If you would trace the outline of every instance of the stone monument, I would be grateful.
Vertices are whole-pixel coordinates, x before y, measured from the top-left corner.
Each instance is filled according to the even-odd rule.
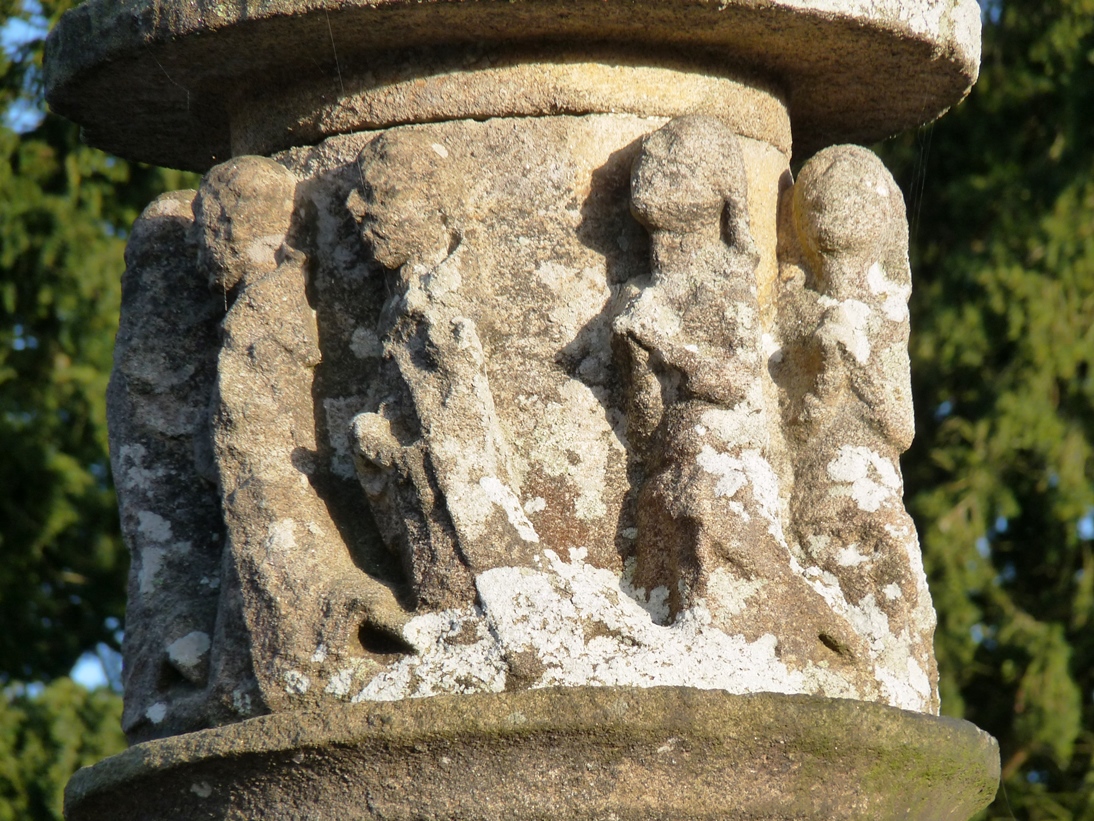
[[[914,436],[908,363],[908,228],[901,191],[877,157],[857,145],[932,120],[965,95],[977,75],[980,10],[973,0],[536,0],[462,2],[90,0],[67,14],[47,41],[46,82],[52,107],[82,124],[91,143],[131,158],[205,172],[198,190],[163,194],[142,213],[130,236],[109,408],[113,470],[132,567],[125,633],[125,730],[134,747],[75,776],[66,795],[68,818],[965,819],[992,800],[999,772],[995,741],[968,723],[939,718],[933,613],[914,526],[903,506],[899,458]]]

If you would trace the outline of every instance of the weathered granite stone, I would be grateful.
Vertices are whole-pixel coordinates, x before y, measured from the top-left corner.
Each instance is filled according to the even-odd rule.
[[[672,117],[702,111],[749,124],[741,130],[751,136],[760,112],[723,99],[716,77],[772,84],[789,103],[798,153],[841,141],[872,141],[934,119],[963,97],[979,72],[980,8],[973,0],[558,0],[480,0],[476,2],[397,0],[250,0],[230,4],[168,0],[89,0],[64,17],[46,43],[45,82],[52,107],[83,124],[87,138],[104,149],[150,162],[203,171],[233,155],[270,152],[316,142],[328,136],[407,123],[502,116],[615,113]]]
[[[252,819],[330,821],[366,819],[449,819],[463,821],[507,821],[511,819],[681,819],[746,819],[756,821],[962,821],[989,803],[1000,771],[995,740],[968,723],[907,712],[864,702],[766,694],[742,696],[683,688],[574,688],[475,696],[456,696],[270,716],[218,729],[143,744],[76,774],[65,796],[68,821],[111,818],[151,821],[193,819]]]
[[[670,121],[602,115],[420,125],[337,139],[272,160],[245,156],[213,168],[196,198],[187,279],[207,282],[224,310],[208,422],[226,536],[217,624],[204,647],[213,663],[180,675],[208,692],[197,726],[318,703],[576,684],[684,685],[861,698],[922,711],[937,711],[930,603],[911,523],[900,502],[898,456],[911,440],[907,353],[907,241],[900,192],[876,159],[860,148],[827,149],[806,165],[796,186],[786,187],[788,158],[773,145],[741,137],[716,118],[694,115]],[[138,713],[157,703],[161,720],[131,732],[135,739],[159,734],[175,704],[134,683],[129,699]],[[781,185],[786,206],[778,240],[776,198]]]
[[[842,139],[871,139],[932,119],[962,97],[977,74],[979,8],[969,0],[827,0],[407,2],[265,0],[231,6],[160,0],[91,0],[66,17],[49,40],[46,79],[52,104],[82,121],[93,142],[137,158],[207,171],[199,189],[158,199],[133,230],[110,406],[111,441],[125,536],[134,557],[126,648],[126,731],[137,748],[73,782],[70,817],[162,817],[963,818],[985,804],[997,773],[997,750],[972,727],[939,721],[931,607],[914,528],[902,502],[899,458],[913,437],[907,345],[910,277],[904,204],[892,177],[868,150],[844,144],[819,151],[793,179],[790,160]],[[821,785],[837,758],[841,777]]]
[[[784,419],[795,451],[791,526],[805,571],[835,611],[846,616],[867,642],[877,665],[877,679],[887,702],[913,709],[939,709],[932,644],[935,618],[925,580],[914,524],[903,506],[899,456],[910,446],[914,432],[908,352],[908,298],[911,289],[906,218],[899,187],[875,155],[857,146],[838,146],[819,152],[804,166],[793,188],[784,195],[789,213],[787,246],[798,244],[787,263],[780,305],[784,352],[774,371],[785,390]]]
[[[841,614],[834,613],[793,560],[779,515],[779,478],[769,462],[769,422],[761,385],[767,377],[755,272],[759,258],[750,234],[744,166],[736,137],[719,122],[702,116],[677,119],[646,139],[632,175],[632,210],[651,232],[652,280],[613,323],[630,365],[633,398],[627,431],[649,442],[641,456],[645,474],[638,495],[635,584],[649,590],[667,588],[672,616],[699,605],[708,609],[715,627],[752,643],[774,636],[781,660],[789,667],[810,669],[811,674],[840,678],[841,668],[867,658],[867,648]],[[870,674],[853,685],[860,697],[873,697],[877,685]]]
[[[223,631],[224,640],[250,656],[257,691],[235,682],[230,697],[241,715],[285,708],[290,703],[323,698],[309,692],[312,681],[334,666],[365,676],[372,660],[359,641],[359,632],[367,627],[391,634],[397,642],[405,618],[391,591],[358,568],[325,502],[323,489],[328,480],[317,440],[314,381],[321,354],[315,315],[306,298],[306,256],[289,245],[297,180],[280,165],[267,159],[246,157],[220,165],[205,177],[195,205],[199,252],[214,288],[227,294],[211,415],[221,503],[228,532],[225,570],[233,582],[221,601],[221,618],[237,628]]]
[[[116,341],[114,368],[107,397],[113,474],[119,497],[122,529],[132,557],[124,648],[126,701],[122,725],[131,739],[142,739],[199,729],[227,718],[205,698],[221,583],[221,563],[226,527],[217,501],[208,408],[216,375],[218,324],[223,311],[217,296],[208,290],[186,238],[193,220],[193,190],[165,194],[150,204],[133,227],[126,254],[127,270],[123,278],[121,322]]]

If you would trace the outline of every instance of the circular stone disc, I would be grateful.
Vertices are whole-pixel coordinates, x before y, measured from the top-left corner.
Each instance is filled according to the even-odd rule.
[[[276,97],[290,85],[327,79],[333,98],[352,76],[368,73],[371,58],[393,50],[452,46],[504,47],[557,45],[568,54],[587,46],[601,56],[616,49],[622,62],[660,59],[758,79],[781,90],[789,104],[797,155],[837,141],[872,141],[932,120],[961,99],[976,79],[979,61],[980,12],[976,0],[474,0],[139,0],[89,0],[63,17],[46,41],[46,96],[55,111],[83,125],[88,142],[128,158],[200,171],[230,157],[232,109],[240,101]]]
[[[647,689],[582,687],[417,699],[348,706],[316,713],[282,713],[214,729],[143,743],[75,774],[66,791],[65,816],[68,821],[226,819],[459,819],[463,821],[645,819],[725,819],[825,821],[964,821],[993,800],[999,777],[999,751],[994,739],[967,722],[923,715],[865,702],[773,694],[740,695],[673,687]]]

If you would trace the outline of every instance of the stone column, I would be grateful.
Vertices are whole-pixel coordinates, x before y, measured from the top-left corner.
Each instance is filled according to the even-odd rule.
[[[132,567],[125,645],[125,729],[134,747],[75,776],[66,795],[69,819],[153,818],[965,819],[992,800],[999,773],[996,743],[972,725],[939,717],[933,614],[913,523],[903,507],[899,457],[914,436],[907,353],[908,227],[899,187],[864,143],[934,119],[968,92],[978,65],[979,7],[971,0],[769,0],[536,0],[457,2],[91,0],[64,16],[47,43],[46,79],[51,106],[82,124],[90,142],[130,158],[206,172],[198,190],[168,193],[148,206],[130,236],[115,367],[109,394],[112,461]]]

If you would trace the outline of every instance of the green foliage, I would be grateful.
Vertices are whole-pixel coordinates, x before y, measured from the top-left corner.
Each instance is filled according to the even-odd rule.
[[[939,619],[937,640],[944,712],[967,717],[999,738],[1006,786],[985,818],[1094,820],[1094,548],[1089,517],[1094,509],[1094,0],[1002,0],[986,4],[982,77],[967,101],[937,124],[884,146],[886,158],[910,195],[915,280],[912,351],[918,437],[905,462],[907,499],[918,522]]]
[[[62,820],[63,788],[75,770],[125,749],[125,738],[121,731],[121,698],[109,690],[101,689],[90,692],[68,679],[59,679],[32,696],[23,690],[0,693],[0,821],[58,821]]]
[[[163,189],[186,186],[181,174],[126,163],[80,144],[76,125],[49,114],[25,134],[0,125],[0,454],[0,625],[0,683],[17,678],[47,679],[67,672],[80,653],[100,642],[115,645],[114,634],[124,608],[126,557],[119,538],[114,495],[109,481],[104,397],[117,318],[125,231],[148,201]],[[33,111],[42,106],[40,83],[41,38],[0,56],[0,111]],[[68,0],[43,0],[40,22],[51,24],[72,3]],[[23,5],[6,0],[0,7],[0,25],[28,15]]]

